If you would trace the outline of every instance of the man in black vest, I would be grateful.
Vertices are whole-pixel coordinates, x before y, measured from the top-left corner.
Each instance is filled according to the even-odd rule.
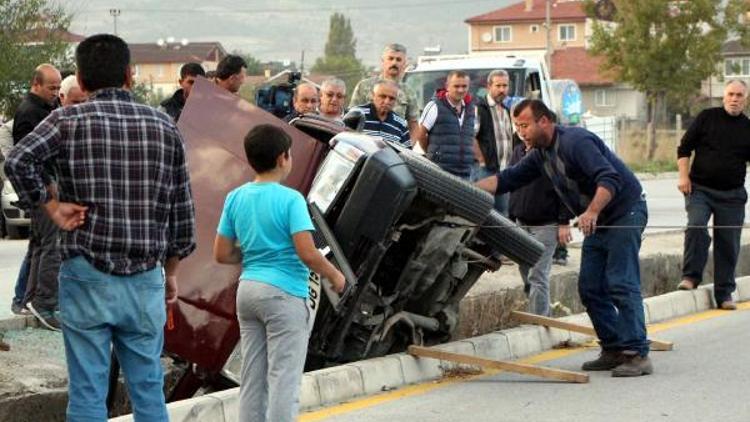
[[[475,112],[471,98],[468,94],[470,79],[466,71],[454,70],[448,74],[444,90],[438,90],[435,97],[425,106],[417,128],[415,138],[426,153],[428,158],[449,173],[468,180],[471,174],[471,169],[474,163],[474,130]]]
[[[494,174],[508,166],[514,148],[518,143],[514,142],[512,124],[509,108],[502,102],[507,96],[509,88],[509,75],[504,69],[491,71],[487,78],[487,93],[485,97],[477,97],[476,102],[476,119],[478,127],[476,138],[477,142],[475,152],[478,163],[472,175],[472,179],[476,181]],[[495,208],[503,215],[508,216],[508,194],[495,195]]]

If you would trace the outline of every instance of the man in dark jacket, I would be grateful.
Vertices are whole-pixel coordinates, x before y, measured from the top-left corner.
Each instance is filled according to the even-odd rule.
[[[16,292],[24,291],[24,297],[15,297],[11,306],[13,313],[22,314],[26,308],[36,317],[45,328],[59,331],[60,325],[54,313],[58,302],[57,280],[60,263],[60,256],[57,243],[58,229],[41,207],[30,207],[29,211],[31,220],[31,230],[28,249],[17,280]],[[60,72],[51,64],[42,64],[35,69],[30,90],[17,109],[14,117],[13,132],[13,144],[17,144],[27,135],[58,106],[60,88],[62,80]],[[52,169],[47,167],[44,173],[44,181],[50,191],[54,192]]]
[[[509,204],[509,216],[528,231],[546,247],[541,257],[533,267],[522,264],[519,268],[529,300],[528,309],[530,313],[545,316],[550,316],[550,301],[549,278],[553,255],[558,242],[565,245],[572,239],[570,231],[569,221],[573,216],[560,201],[549,178],[542,176],[529,184],[510,193]],[[508,165],[513,165],[521,161],[530,151],[532,147],[528,141],[516,145]]]
[[[732,311],[737,308],[731,296],[736,287],[735,270],[740,250],[741,227],[744,222],[747,193],[744,187],[747,170],[746,166],[750,159],[750,120],[743,112],[747,102],[748,89],[744,81],[733,80],[727,83],[724,90],[723,107],[710,108],[700,113],[685,134],[677,151],[679,175],[678,189],[684,194],[689,228],[685,231],[682,278],[678,288],[684,290],[694,289],[701,283],[711,241],[705,226],[713,214],[713,226],[726,226],[713,229],[714,279],[714,294],[718,308]],[[692,167],[689,160],[694,153]]]
[[[612,370],[612,376],[640,376],[652,373],[653,367],[648,355],[649,349],[645,323],[638,256],[641,244],[641,237],[648,218],[646,201],[639,181],[620,159],[613,154],[600,138],[583,128],[555,126],[553,113],[540,100],[524,100],[514,107],[513,116],[518,133],[534,147],[519,163],[477,183],[482,188],[491,192],[509,192],[528,184],[540,177],[548,177],[561,203],[578,217],[578,224],[585,237],[582,248],[581,265],[579,273],[579,294],[596,331],[602,350],[599,359],[583,363],[583,370]],[[613,227],[596,228],[598,224]]]
[[[445,90],[439,90],[433,100],[426,104],[416,130],[415,138],[426,153],[428,158],[446,171],[454,175],[468,180],[474,163],[474,130],[475,112],[471,97],[468,93],[470,79],[468,74],[463,71],[451,71],[446,78]]]
[[[476,181],[494,174],[507,167],[514,148],[518,143],[514,141],[512,123],[509,108],[502,102],[507,96],[509,88],[509,76],[506,71],[501,69],[490,72],[487,78],[487,95],[476,99],[476,123],[477,127],[475,153],[478,163],[473,170],[472,180]],[[508,194],[500,194],[495,196],[495,208],[502,214],[508,216]]]
[[[164,112],[170,116],[174,122],[178,121],[182,110],[194,84],[197,77],[206,75],[204,68],[199,63],[191,62],[182,66],[180,70],[180,78],[178,82],[180,87],[172,96],[163,101],[160,105],[159,110]]]

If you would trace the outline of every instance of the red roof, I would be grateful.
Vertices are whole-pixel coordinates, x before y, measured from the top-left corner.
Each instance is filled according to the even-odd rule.
[[[85,39],[85,37],[68,31],[63,29],[53,29],[41,27],[42,28],[36,28],[26,33],[26,36],[29,42],[42,42],[49,39],[55,39],[53,40],[69,43],[79,43]]]
[[[201,63],[205,61],[220,61],[227,53],[219,42],[190,42],[185,45],[179,43],[165,43],[162,47],[154,43],[133,43],[129,44],[131,56],[131,63],[135,64],[156,63],[179,63],[196,62]]]
[[[470,24],[477,23],[502,23],[532,21],[543,21],[546,17],[546,0],[532,0],[532,7],[530,11],[526,11],[526,2],[525,0],[507,7],[466,19],[465,22]],[[583,9],[583,2],[576,0],[557,0],[553,2],[551,9],[551,19],[554,21],[585,21],[586,15]]]
[[[595,86],[612,85],[615,81],[614,77],[608,72],[604,72],[600,70],[604,59],[599,56],[592,56],[582,47],[571,47],[554,51],[552,57],[552,79],[570,79],[574,80],[581,86]]]

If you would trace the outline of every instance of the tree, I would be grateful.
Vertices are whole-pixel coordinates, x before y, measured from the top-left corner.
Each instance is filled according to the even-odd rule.
[[[342,14],[334,13],[330,19],[329,32],[328,39],[326,43],[323,57],[317,59],[311,70],[317,73],[327,74],[335,76],[345,81],[348,90],[351,90],[354,86],[365,74],[365,68],[361,62],[356,56],[356,40],[349,19]]]
[[[698,92],[701,82],[717,72],[717,64],[721,58],[721,46],[730,34],[747,37],[747,28],[741,28],[740,17],[747,8],[745,0],[692,0],[688,1],[670,0],[609,0],[616,8],[613,23],[594,20],[591,41],[591,52],[604,57],[603,70],[614,72],[617,80],[628,83],[636,89],[645,93],[648,101],[648,159],[652,159],[656,148],[655,133],[656,109],[669,101],[676,103],[685,103]],[[584,6],[589,17],[594,18],[596,1],[586,0]]]
[[[248,75],[264,75],[264,68],[261,62],[256,58],[250,54],[238,50],[234,50],[231,54],[238,55],[244,59],[247,65],[247,71],[246,69]]]
[[[43,63],[51,63],[63,68],[70,64],[71,59],[68,53],[68,45],[60,39],[60,34],[66,31],[70,23],[71,17],[61,6],[54,5],[46,0],[0,0],[0,114],[11,117],[22,96],[28,89],[35,67]]]

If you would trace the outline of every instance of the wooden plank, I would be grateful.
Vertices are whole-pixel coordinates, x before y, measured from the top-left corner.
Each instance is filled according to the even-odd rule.
[[[412,345],[408,347],[408,353],[415,356],[436,359],[445,360],[462,364],[475,365],[488,368],[498,369],[510,372],[547,378],[576,383],[587,383],[589,380],[589,375],[583,373],[552,368],[505,361],[494,360],[473,356],[448,352],[432,348]]]
[[[596,333],[594,328],[564,321],[558,319],[541,316],[519,311],[511,311],[511,317],[523,323],[533,324],[566,330],[596,337]],[[656,351],[671,351],[674,347],[674,343],[660,340],[650,339],[650,349]]]

